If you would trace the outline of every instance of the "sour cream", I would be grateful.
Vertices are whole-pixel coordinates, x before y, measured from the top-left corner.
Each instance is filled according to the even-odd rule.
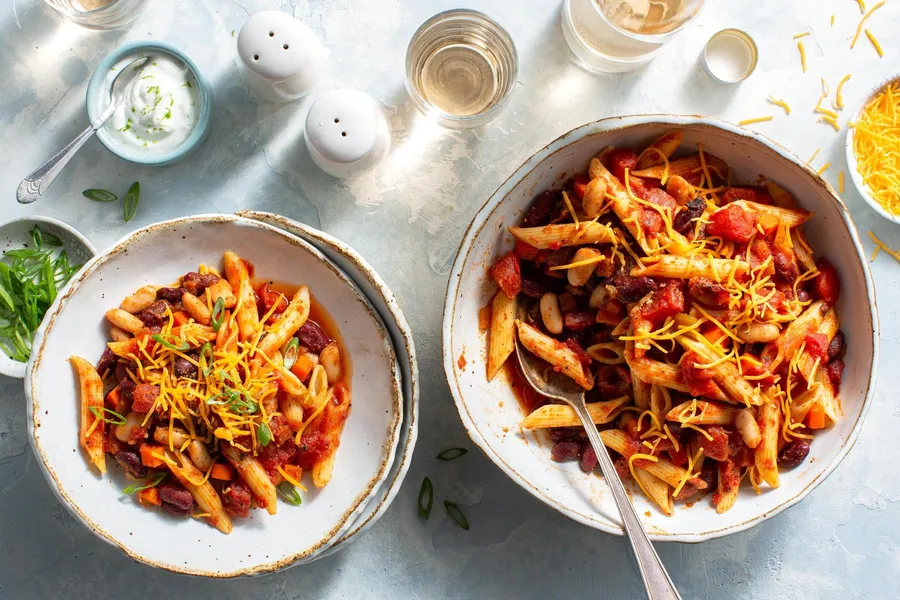
[[[107,132],[119,145],[151,155],[165,154],[175,149],[188,139],[199,120],[200,108],[198,84],[188,66],[173,56],[165,54],[157,54],[149,57],[136,76],[126,87],[123,99],[106,125]]]

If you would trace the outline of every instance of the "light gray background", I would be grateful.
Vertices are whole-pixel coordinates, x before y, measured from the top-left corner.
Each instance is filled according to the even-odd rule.
[[[833,163],[825,175],[832,183],[843,168],[844,135],[814,121],[820,75],[834,87],[847,71],[854,74],[844,93],[849,107],[857,107],[870,89],[897,69],[900,3],[890,2],[869,21],[888,53],[880,61],[865,37],[848,49],[860,12],[852,0],[712,0],[704,13],[644,70],[624,75],[594,77],[570,63],[559,26],[559,0],[486,0],[470,3],[506,23],[519,48],[521,67],[514,99],[502,115],[488,127],[470,132],[445,132],[419,120],[405,97],[403,71],[406,44],[416,27],[433,13],[456,6],[454,0],[152,0],[141,19],[127,30],[97,34],[63,22],[38,0],[2,0],[0,14],[0,215],[45,214],[70,222],[102,249],[129,231],[159,220],[197,213],[256,208],[303,220],[349,242],[373,264],[396,294],[415,332],[420,359],[422,398],[419,443],[407,481],[387,514],[368,534],[335,556],[276,575],[233,581],[208,581],[169,574],[136,564],[80,526],[55,499],[35,462],[27,437],[22,383],[0,376],[0,597],[7,598],[475,598],[639,598],[643,594],[625,541],[572,523],[515,486],[477,450],[450,464],[432,458],[447,446],[469,446],[441,370],[440,323],[447,273],[466,225],[489,195],[530,154],[573,127],[604,116],[645,112],[707,113],[733,121],[772,113],[777,120],[755,127],[805,157],[822,147],[815,164]],[[745,533],[698,545],[664,544],[658,550],[685,598],[895,598],[900,596],[900,479],[894,458],[900,414],[896,407],[900,265],[883,254],[872,264],[880,307],[883,365],[874,402],[857,445],[838,470],[799,505]],[[127,40],[162,39],[185,48],[215,85],[214,127],[203,148],[180,164],[166,168],[138,168],[113,157],[96,140],[90,141],[41,201],[23,208],[12,199],[18,182],[85,126],[84,93],[90,73],[104,55]],[[316,92],[340,86],[363,89],[384,103],[391,114],[396,146],[390,159],[358,180],[341,182],[316,171],[303,148],[301,130],[307,102],[278,105],[257,102],[242,81],[233,36],[252,12],[266,8],[284,9],[314,27],[331,51],[330,74]],[[733,25],[749,31],[760,45],[757,73],[740,86],[724,87],[710,82],[697,63],[704,42],[716,31]],[[431,476],[439,493],[464,502],[473,529],[463,532],[437,508],[428,523],[416,516],[415,496],[424,475]],[[900,246],[900,231],[868,208],[847,182],[845,198],[870,251],[869,229],[893,247]],[[92,186],[124,192],[135,179],[141,181],[142,201],[133,222],[123,223],[119,207],[91,202],[79,193]],[[794,33],[806,30],[810,72],[801,75]],[[770,94],[787,99],[794,109],[789,118],[764,100]]]

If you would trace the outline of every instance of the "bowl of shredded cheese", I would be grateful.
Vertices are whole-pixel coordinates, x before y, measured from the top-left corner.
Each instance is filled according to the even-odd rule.
[[[877,88],[862,107],[853,126],[847,133],[846,153],[851,179],[863,198],[877,213],[895,223],[900,224],[900,155],[897,151],[900,146],[900,127],[897,122],[900,117],[900,78],[893,78]]]

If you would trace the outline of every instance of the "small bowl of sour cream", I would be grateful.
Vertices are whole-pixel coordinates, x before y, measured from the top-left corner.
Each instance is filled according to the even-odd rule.
[[[130,162],[148,166],[162,166],[178,161],[200,145],[209,131],[212,102],[212,89],[194,62],[180,50],[166,42],[144,41],[126,44],[105,58],[96,69],[88,85],[86,101],[88,115],[92,122],[107,108],[109,100],[109,91],[119,71],[137,58],[146,57],[146,62],[133,68],[137,71],[127,84],[123,99],[107,122],[97,132],[98,138],[109,151]]]

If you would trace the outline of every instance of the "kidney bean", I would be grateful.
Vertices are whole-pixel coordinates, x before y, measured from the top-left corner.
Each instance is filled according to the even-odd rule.
[[[198,367],[188,360],[182,357],[176,357],[174,363],[174,372],[176,376],[196,379],[198,374]]]
[[[320,353],[331,340],[318,324],[308,319],[299,330],[297,334],[301,344],[305,346],[314,353]]]
[[[800,287],[797,291],[797,299],[802,302],[806,302],[810,300],[811,297],[808,291]]]
[[[563,318],[565,328],[572,331],[582,331],[594,324],[595,316],[595,312],[591,311],[571,311],[565,313]]]
[[[844,363],[840,358],[836,358],[828,363],[825,368],[825,371],[829,378],[832,385],[835,389],[835,393],[837,393],[842,379],[842,374],[845,367]]]
[[[141,479],[147,476],[147,469],[142,463],[139,456],[136,452],[129,450],[121,450],[115,453],[115,459],[122,469],[132,477],[136,479]]]
[[[521,290],[526,296],[537,299],[544,295],[548,289],[544,285],[528,279],[523,279],[521,285]]]
[[[576,435],[577,431],[575,428],[562,427],[558,428],[554,428],[550,429],[549,434],[551,441],[556,442],[574,439]]]
[[[562,462],[577,459],[580,455],[582,451],[582,443],[573,441],[561,441],[556,444],[551,451],[551,459],[558,462]]]
[[[133,393],[136,388],[136,384],[129,378],[121,380],[118,386],[120,393],[121,397],[130,405],[133,401]]]
[[[809,442],[805,440],[796,440],[786,444],[782,450],[778,458],[778,465],[783,468],[788,469],[793,468],[801,464],[806,458],[810,450]]]
[[[168,513],[173,516],[186,516],[191,513],[191,508],[185,509],[170,503],[163,501],[161,505],[161,508]]]
[[[616,296],[618,300],[624,303],[629,303],[638,301],[648,293],[656,288],[655,282],[650,277],[634,277],[627,275],[618,275],[613,278],[612,284],[616,291]]]
[[[225,510],[231,517],[244,517],[248,516],[251,503],[251,494],[249,489],[243,481],[238,479],[226,484],[223,488],[221,496]]]
[[[181,301],[182,296],[187,291],[181,287],[173,288],[164,287],[157,289],[156,294],[157,300],[165,300],[174,305]]]
[[[572,311],[576,309],[578,305],[576,298],[569,292],[564,292],[560,294],[559,293],[558,297],[560,308],[564,313]]]
[[[673,222],[673,227],[678,233],[686,234],[695,227],[694,219],[701,217],[705,209],[706,205],[705,201],[700,198],[695,198],[687,203],[684,208],[677,213]]]
[[[218,276],[211,274],[206,274],[202,275],[194,272],[189,272],[182,278],[182,286],[189,292],[195,296],[201,296],[206,288],[216,283],[220,279]]]
[[[159,300],[137,315],[142,322],[149,327],[156,326],[161,326],[167,319],[166,314],[169,309],[170,311],[172,306],[167,300]]]
[[[97,372],[102,376],[111,369],[115,368],[118,360],[118,358],[109,347],[106,346],[97,365]]]
[[[843,358],[846,349],[845,346],[845,337],[842,331],[838,330],[828,346],[828,358],[831,360],[838,358]]]
[[[189,510],[193,508],[194,502],[193,496],[185,488],[178,484],[166,482],[159,485],[158,490],[162,501],[173,505],[183,510]]]
[[[592,472],[598,465],[598,458],[592,446],[586,445],[580,459],[580,466],[583,471],[587,473]]]
[[[533,202],[524,219],[524,225],[530,227],[545,224],[545,221],[553,205],[554,201],[553,194],[549,190],[541,193]]]

